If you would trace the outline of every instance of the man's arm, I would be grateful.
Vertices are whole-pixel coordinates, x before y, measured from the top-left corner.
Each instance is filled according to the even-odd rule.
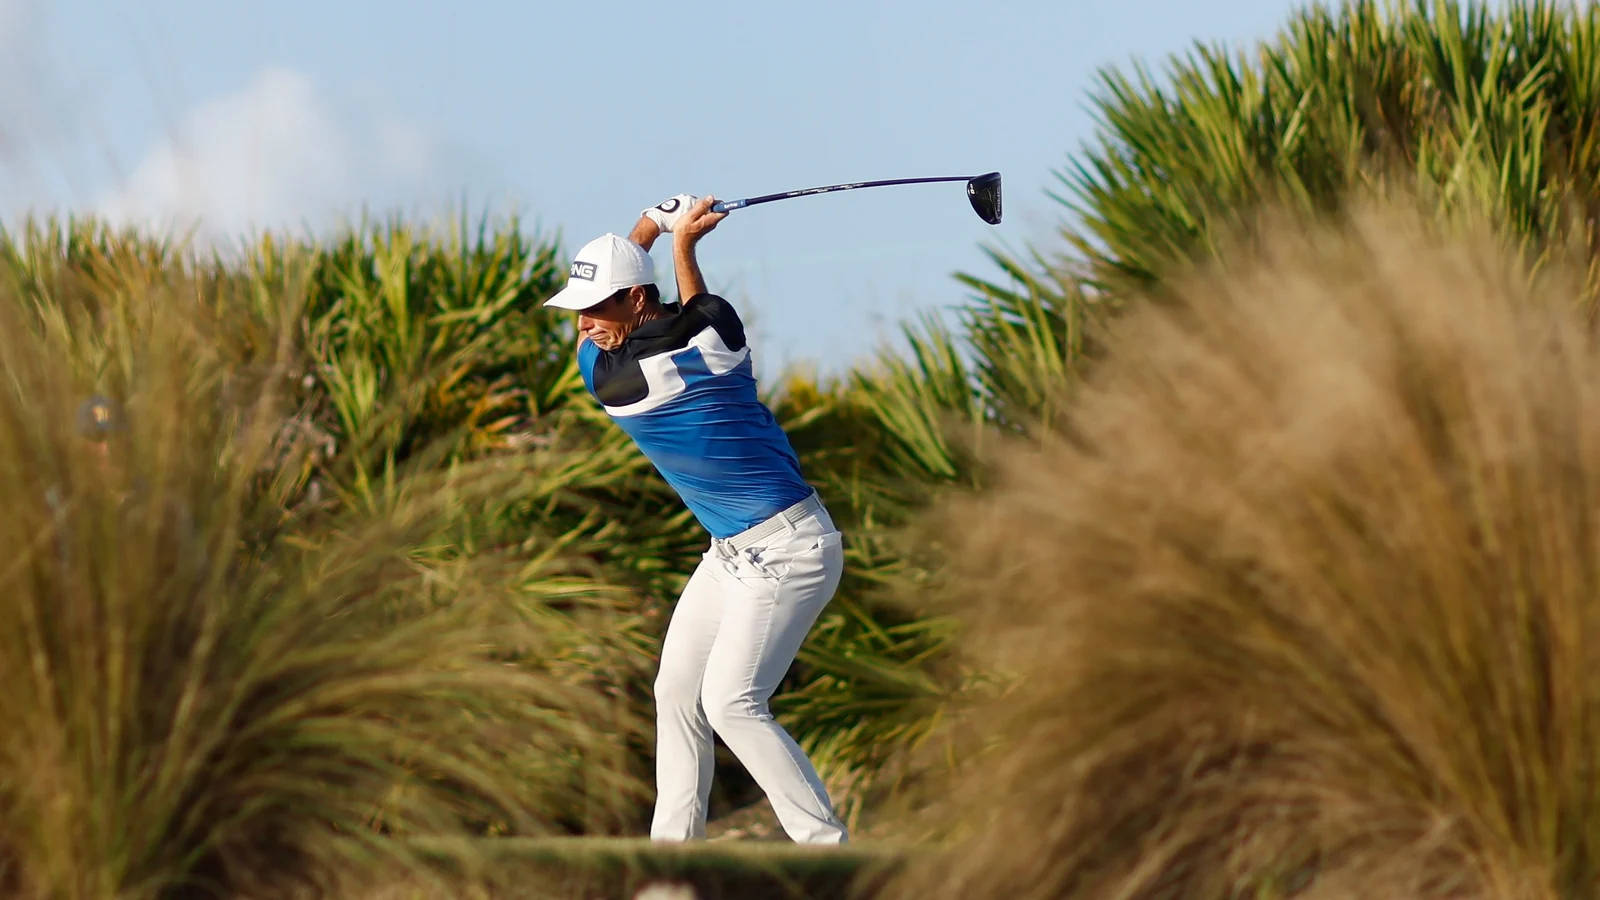
[[[658,225],[646,216],[641,216],[629,235],[629,240],[640,245],[648,252],[656,239],[662,233]]]
[[[709,211],[716,199],[712,196],[707,196],[695,203],[674,227],[674,264],[680,299],[683,303],[700,294],[708,291],[696,257],[696,246],[701,238],[715,228],[728,213],[713,213]]]

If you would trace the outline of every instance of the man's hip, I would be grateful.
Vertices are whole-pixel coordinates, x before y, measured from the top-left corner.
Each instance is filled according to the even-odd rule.
[[[805,574],[825,583],[835,581],[843,562],[842,536],[817,494],[813,494],[744,531],[726,538],[714,538],[705,555],[707,559],[720,561],[727,572],[749,587],[752,579],[781,583]]]

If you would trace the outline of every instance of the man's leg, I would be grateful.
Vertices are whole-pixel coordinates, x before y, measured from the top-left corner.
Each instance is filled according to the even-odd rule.
[[[834,814],[828,794],[808,757],[769,712],[768,700],[792,662],[812,625],[835,591],[842,573],[843,553],[839,533],[810,522],[797,531],[780,535],[767,545],[772,565],[739,558],[713,574],[722,591],[722,620],[705,669],[702,690],[703,706],[714,729],[767,795],[782,826],[793,840],[803,843],[843,843],[847,838],[846,828]]]
[[[696,568],[675,606],[662,646],[660,666],[654,686],[657,723],[656,777],[657,797],[651,829],[651,839],[679,841],[703,837],[714,766],[712,731],[700,700],[705,665],[717,633],[722,601],[712,578],[712,569],[720,564],[708,557]]]

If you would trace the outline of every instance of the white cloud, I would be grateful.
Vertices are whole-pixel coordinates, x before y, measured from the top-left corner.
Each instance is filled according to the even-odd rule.
[[[176,132],[152,147],[119,186],[102,199],[96,211],[112,221],[186,231],[195,225],[201,242],[230,242],[256,229],[306,226],[319,230],[359,214],[363,203],[380,213],[402,203],[413,204],[428,193],[428,176],[440,168],[438,144],[416,126],[325,94],[305,75],[285,67],[261,70],[241,91],[199,104],[184,117]]]

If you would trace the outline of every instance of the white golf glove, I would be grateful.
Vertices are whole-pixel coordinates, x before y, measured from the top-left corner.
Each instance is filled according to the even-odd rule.
[[[655,206],[643,210],[641,215],[648,218],[658,226],[663,233],[670,233],[684,214],[700,198],[690,194],[677,194]]]

